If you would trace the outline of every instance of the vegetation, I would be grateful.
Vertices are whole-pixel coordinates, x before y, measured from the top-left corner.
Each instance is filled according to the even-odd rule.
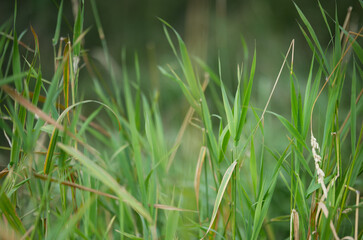
[[[4,238],[55,239],[260,239],[361,239],[363,235],[361,218],[362,200],[359,190],[363,190],[362,119],[363,103],[361,99],[363,72],[362,26],[357,32],[349,30],[336,15],[332,17],[319,5],[323,19],[331,38],[330,44],[325,47],[321,45],[313,27],[296,4],[296,9],[301,19],[299,26],[313,54],[309,70],[301,81],[295,74],[293,66],[299,59],[294,54],[295,43],[293,39],[283,58],[280,70],[264,106],[258,106],[251,100],[258,61],[255,48],[252,56],[248,56],[248,48],[244,45],[244,62],[237,66],[235,80],[237,88],[232,91],[226,85],[222,68],[223,62],[218,60],[219,71],[215,71],[201,60],[190,56],[180,35],[165,20],[159,19],[176,61],[158,68],[161,73],[179,87],[190,107],[178,131],[169,130],[158,105],[158,92],[150,97],[141,90],[143,76],[137,54],[128,58],[124,49],[121,54],[122,65],[121,72],[115,69],[103,31],[95,0],[90,0],[105,59],[104,77],[99,74],[98,66],[93,65],[84,46],[88,30],[83,25],[85,15],[83,1],[79,4],[71,38],[61,38],[63,0],[59,4],[58,19],[53,39],[54,59],[54,74],[52,79],[43,79],[40,61],[39,42],[35,29],[30,29],[34,39],[34,45],[22,42],[25,32],[18,35],[16,28],[16,5],[13,19],[0,26],[0,91],[1,111],[0,125],[8,144],[0,149],[10,153],[9,165],[0,171],[0,233]],[[284,103],[285,110],[292,113],[287,117],[278,112],[268,111],[271,98],[280,98],[274,92],[278,87],[290,93],[290,103]],[[79,84],[81,69],[86,69],[90,75],[88,91],[95,91],[98,100],[85,100]],[[133,59],[135,72],[126,67],[126,59]],[[289,86],[279,84],[280,79],[287,79]],[[105,78],[111,78],[111,88],[104,82]],[[280,128],[277,135],[273,128]]]

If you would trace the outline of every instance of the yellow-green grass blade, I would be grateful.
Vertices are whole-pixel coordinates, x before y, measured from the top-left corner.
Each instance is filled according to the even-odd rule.
[[[163,22],[164,26],[164,31],[165,33],[169,43],[175,55],[178,59],[180,65],[182,69],[187,82],[189,87],[192,94],[195,99],[199,99],[200,97],[201,92],[202,92],[200,84],[198,80],[195,75],[192,65],[185,43],[175,29],[169,24],[165,21],[159,18],[159,20]],[[174,33],[178,40],[179,46],[180,56],[181,54],[181,61],[178,57],[176,49],[174,45],[171,40],[170,36],[165,26],[169,27]]]
[[[123,236],[124,236],[128,239],[135,240],[144,240],[144,238],[140,237],[138,237],[134,235],[124,232],[122,232],[116,229],[115,231],[119,233]]]
[[[48,148],[43,170],[45,174],[49,174],[49,172],[51,165],[55,148],[57,141],[59,130],[56,128],[55,127],[51,136],[50,142]]]
[[[53,228],[49,228],[48,232],[45,239],[50,239],[48,240],[57,239],[68,239],[73,238],[70,236],[75,236],[76,230],[75,232],[75,228],[78,226],[77,225],[93,202],[94,202],[95,198],[89,198],[75,213],[71,215],[71,213],[69,210],[64,214],[60,216],[56,223],[55,223]]]
[[[221,90],[223,99],[224,107],[226,113],[229,130],[233,139],[235,138],[236,134],[234,120],[231,108],[229,102],[224,86],[223,82],[221,80]]]
[[[253,190],[255,198],[257,195],[257,172],[255,150],[253,138],[253,135],[251,138],[251,154],[249,164],[250,162],[250,170],[252,181]]]
[[[133,98],[128,75],[126,67],[123,71],[124,93],[127,113],[128,120],[130,125],[130,129],[131,137],[130,135],[131,145],[133,150],[134,158],[137,174],[139,189],[141,193],[143,205],[146,206],[146,201],[147,197],[146,192],[144,174],[144,168],[142,163],[141,148],[138,129],[137,128],[136,121],[135,117],[136,117]],[[122,57],[124,63],[125,61],[125,52],[122,52]]]
[[[26,231],[23,225],[15,210],[15,209],[10,200],[4,192],[2,192],[0,196],[0,209],[2,213],[4,215],[8,222],[15,231],[19,233],[24,234]]]
[[[123,186],[119,185],[117,181],[105,170],[95,163],[81,152],[72,147],[61,144],[63,143],[58,143],[58,147],[72,156],[84,166],[92,176],[100,181],[114,191],[119,198],[142,216],[149,222],[152,223],[153,221],[150,215],[147,210],[143,207],[141,203],[134,198]]]
[[[165,238],[167,240],[172,240],[176,238],[177,238],[176,233],[180,216],[179,217],[180,213],[177,211],[168,211],[166,214],[167,223],[166,224],[165,229],[166,227]]]
[[[235,167],[237,163],[237,161],[234,161],[228,168],[225,173],[222,180],[220,185],[218,191],[214,205],[213,211],[210,222],[209,226],[203,238],[205,238],[209,232],[210,231],[215,219],[224,194]]]

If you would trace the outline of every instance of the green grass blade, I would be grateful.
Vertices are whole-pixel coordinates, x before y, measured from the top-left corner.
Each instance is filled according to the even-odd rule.
[[[151,222],[153,221],[147,210],[143,207],[141,203],[134,198],[124,187],[120,186],[114,178],[107,172],[82,153],[79,151],[69,146],[63,145],[62,143],[58,143],[58,147],[72,156],[82,164],[86,168],[90,175],[97,179],[104,184],[114,191],[120,199],[132,208],[141,215],[148,221]]]
[[[363,64],[363,49],[360,44],[356,41],[355,41],[352,46],[353,49],[355,54],[358,58],[359,59],[361,64]],[[352,38],[349,39],[352,40]]]
[[[237,161],[234,161],[228,168],[225,173],[222,180],[220,185],[218,191],[215,202],[212,215],[208,229],[205,234],[203,238],[205,238],[209,232],[210,231],[215,219],[221,202],[226,189],[229,181],[231,177],[235,167],[237,163]]]
[[[351,147],[352,153],[355,153],[356,143],[356,130],[355,132],[356,126],[357,113],[356,104],[356,69],[354,64],[353,67],[353,72],[351,90],[351,102],[350,113],[351,111],[350,121],[351,127],[350,125],[351,131]]]
[[[242,106],[242,111],[240,119],[238,124],[238,128],[236,136],[238,138],[235,140],[239,140],[240,137],[242,132],[243,127],[245,123],[248,109],[249,103],[251,96],[253,82],[256,66],[256,49],[255,47],[254,54],[254,55],[251,67],[249,80],[248,83],[247,87],[244,90],[244,94]]]
[[[18,39],[16,31],[15,26],[17,11],[17,1],[15,1],[14,18],[14,24],[13,43],[13,50],[12,63],[13,75],[19,75],[21,72],[20,56],[19,51],[18,43]],[[15,79],[15,85],[18,92],[22,92],[22,83],[21,78],[17,78],[19,79]]]
[[[296,94],[294,81],[291,75],[290,76],[290,93],[291,99],[290,97],[291,104],[291,108],[292,122],[293,122],[295,126],[297,126],[298,116],[298,107],[297,98]]]
[[[200,65],[205,72],[209,74],[210,78],[214,81],[217,86],[220,86],[221,82],[219,78],[209,66],[200,59],[199,58],[195,58],[196,62]]]
[[[79,37],[81,34],[83,30],[84,11],[84,6],[83,1],[78,1],[80,2],[80,6],[78,6],[78,11],[74,27],[73,38],[73,50],[74,56],[79,56],[80,54],[81,46],[81,42],[76,42],[76,41]],[[63,3],[62,1],[61,5]]]
[[[192,94],[195,99],[199,99],[200,97],[201,87],[195,75],[189,55],[186,46],[184,42],[180,36],[177,32],[172,26],[162,19],[158,19],[163,22],[164,26],[164,31],[168,41],[175,55],[178,59],[180,65],[189,87]],[[181,56],[181,60],[179,60],[177,52],[175,47],[171,40],[170,36],[165,26],[169,27],[174,33],[176,36],[178,40],[180,54]]]
[[[21,221],[16,212],[14,207],[10,201],[10,200],[6,195],[6,194],[2,192],[0,196],[0,209],[1,211],[4,215],[8,222],[16,232],[18,232],[22,234],[25,234],[26,231]]]
[[[196,104],[196,102],[189,89],[185,84],[174,71],[173,73],[172,71],[173,75],[169,74],[165,69],[159,66],[159,69],[163,75],[164,75],[178,83],[178,84],[182,91],[184,95],[187,99],[190,105],[196,110],[198,110],[198,108]]]
[[[253,137],[252,135],[251,140],[251,149],[250,163],[250,171],[252,180],[254,196],[256,197],[257,195],[257,173],[256,160],[254,144]]]
[[[134,155],[134,159],[136,167],[137,174],[139,187],[141,192],[143,204],[146,205],[146,192],[144,174],[144,170],[142,162],[141,150],[141,146],[139,140],[139,135],[136,123],[138,121],[134,118],[136,117],[132,94],[130,87],[128,75],[126,68],[123,69],[124,91],[125,99],[128,118],[130,124],[131,138],[131,144],[133,149]],[[122,57],[124,64],[126,56],[123,51]]]
[[[276,116],[280,121],[283,125],[294,138],[306,149],[309,149],[306,144],[304,139],[299,132],[287,119],[280,115],[276,113],[272,112],[270,112],[271,114]]]
[[[13,82],[15,82],[19,79],[21,79],[27,75],[27,72],[23,72],[3,78],[0,81],[0,88],[3,85]]]
[[[179,44],[183,65],[182,64],[183,71],[190,88],[193,95],[196,99],[198,99],[201,91],[201,88],[195,76],[191,61],[188,53],[185,44],[179,36],[178,35]]]
[[[164,25],[163,27],[164,33],[167,39],[170,46],[171,47],[174,54],[177,58],[180,63],[180,60],[177,53],[176,49],[172,41],[168,31],[166,27],[166,26],[174,30],[171,26],[171,25],[167,23],[167,22],[160,18],[158,18]]]
[[[44,172],[45,174],[49,174],[49,171],[51,166],[52,160],[54,153],[55,148],[57,141],[59,130],[56,128],[54,128],[50,141],[44,165]]]
[[[329,73],[330,71],[329,63],[327,60],[323,50],[317,37],[311,25],[303,13],[297,5],[298,4],[294,3],[300,17],[304,23],[308,30],[320,54],[322,59],[323,59],[323,63],[326,67],[328,71]]]
[[[327,19],[325,12],[325,11],[322,6],[319,0],[318,2],[319,8],[324,20],[325,24],[327,28],[331,39],[333,39],[333,36],[329,25]]]
[[[69,236],[74,236],[75,232],[74,227],[75,229],[77,225],[93,202],[95,198],[90,198],[79,208],[75,214],[71,215],[65,214],[59,222],[57,227],[56,225],[55,230],[57,231],[51,231],[55,229],[51,229],[49,234],[47,235],[46,239],[60,239],[58,240],[64,239],[68,239],[72,238]]]
[[[224,86],[223,82],[221,80],[221,90],[223,99],[224,107],[226,113],[228,125],[229,126],[229,130],[231,134],[231,135],[234,139],[236,135],[235,126],[234,122],[235,123],[232,112],[230,105],[228,101],[228,99]]]
[[[254,216],[253,231],[251,239],[258,239],[263,222],[267,214],[276,184],[278,178],[278,174],[283,163],[286,157],[287,152],[290,146],[289,144],[285,150],[278,160],[275,166],[272,174],[270,178],[262,182],[258,199]]]
[[[56,46],[58,42],[60,34],[61,24],[63,9],[63,2],[65,1],[61,0],[61,4],[60,2],[57,18],[57,23],[55,32],[54,36],[52,40],[53,46]]]
[[[319,64],[319,66],[321,66],[324,72],[324,74],[328,76],[330,72],[327,71],[329,70],[324,67],[324,61],[320,55],[317,52],[316,48],[306,32],[303,27],[299,24],[299,27],[308,44],[310,48],[313,52],[314,56],[318,62]]]
[[[203,123],[204,123],[207,134],[207,139],[209,146],[210,151],[211,149],[212,159],[218,160],[218,146],[217,141],[213,132],[213,130],[210,113],[208,106],[208,105],[204,96],[205,95],[202,95],[201,108]]]
[[[165,229],[166,227],[165,239],[168,240],[172,240],[176,238],[176,231],[178,226],[178,222],[180,217],[179,215],[181,214],[177,211],[169,211],[167,215],[167,221]]]

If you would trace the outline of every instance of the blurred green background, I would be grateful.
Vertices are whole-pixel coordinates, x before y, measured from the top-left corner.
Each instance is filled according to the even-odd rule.
[[[143,75],[146,85],[156,84],[152,87],[159,87],[160,76],[155,66],[168,64],[173,58],[172,52],[166,40],[159,17],[171,24],[179,33],[185,41],[191,54],[204,60],[216,70],[218,54],[221,58],[223,73],[226,81],[235,77],[236,64],[243,60],[243,54],[241,40],[242,33],[250,50],[256,45],[259,77],[271,79],[275,78],[282,61],[282,54],[285,53],[292,39],[296,39],[296,64],[297,70],[302,72],[307,71],[312,53],[307,51],[308,47],[300,31],[298,24],[300,20],[292,0],[278,0],[274,1],[264,0],[253,1],[219,0],[210,1],[206,0],[173,1],[161,0],[140,0],[134,1],[108,0],[106,1],[96,1],[99,9],[101,20],[110,52],[116,62],[120,62],[121,49],[126,48],[129,53],[138,52],[142,67],[147,69]],[[39,36],[42,58],[42,68],[46,76],[53,75],[53,54],[51,41],[55,30],[58,1],[30,0],[19,0],[16,27],[18,34],[24,30],[28,30],[22,40],[32,47],[33,41],[29,29],[31,24]],[[329,45],[330,38],[319,9],[317,1],[303,1],[299,0],[295,2],[302,10],[316,31],[323,46]],[[322,1],[322,6],[333,19],[336,10],[342,25],[349,6],[353,6],[352,24],[359,26],[359,16],[362,16],[362,9],[358,1]],[[90,56],[97,56],[97,50],[101,45],[98,35],[90,3],[85,0],[85,19],[84,28],[91,27],[91,31],[87,34],[85,42],[85,49],[90,51]],[[65,1],[61,36],[66,37],[71,35],[74,22],[74,15],[72,11],[73,1]],[[6,22],[12,16],[14,8],[14,0],[2,0],[0,4],[0,23]],[[333,22],[329,19],[331,26]]]
[[[121,80],[120,74],[121,50],[126,48],[127,56],[126,68],[133,73],[134,63],[134,53],[138,54],[141,70],[142,89],[146,96],[151,97],[158,93],[165,128],[169,133],[171,139],[175,138],[178,129],[189,106],[177,84],[162,76],[157,66],[175,65],[176,59],[167,41],[158,17],[164,19],[176,29],[186,43],[190,54],[203,60],[217,73],[218,69],[218,56],[221,60],[223,80],[230,91],[234,92],[237,82],[236,72],[237,64],[243,63],[250,67],[253,50],[256,46],[257,52],[257,65],[252,98],[252,105],[262,109],[270,92],[291,41],[295,38],[295,53],[294,68],[299,80],[304,81],[307,77],[312,54],[299,28],[300,20],[292,0],[279,0],[273,1],[265,0],[253,1],[219,0],[210,1],[206,0],[173,1],[163,0],[140,0],[134,1],[111,0],[107,1],[96,1],[109,50],[112,56],[117,79]],[[16,22],[16,29],[19,34],[27,30],[21,41],[34,48],[34,41],[30,29],[30,24],[39,36],[42,72],[45,79],[50,79],[54,73],[54,57],[52,44],[56,23],[59,1],[29,0],[19,0]],[[105,70],[101,45],[90,2],[85,0],[85,16],[84,29],[91,27],[85,38],[84,47],[93,63],[100,72],[105,85],[111,88],[110,77]],[[359,1],[325,1],[320,3],[330,16],[329,23],[333,26],[335,11],[342,26],[349,6],[353,7],[350,29],[354,31],[361,25],[363,13]],[[302,10],[314,28],[323,46],[329,46],[331,40],[320,11],[318,1],[306,1],[299,0],[295,2]],[[286,115],[290,114],[290,109],[285,105],[289,102],[288,73],[281,80],[270,105],[269,110]],[[74,21],[74,7],[78,1],[72,0],[64,2],[61,37],[71,37]],[[85,98],[96,98],[94,91],[89,87],[92,82],[88,71],[84,66],[80,72],[80,89]],[[14,12],[14,0],[1,0],[0,5],[0,23],[4,23],[10,19]],[[282,129],[281,124],[276,123],[271,136]],[[247,45],[248,52],[243,51],[242,36]],[[21,54],[26,55],[25,49],[21,48]],[[2,145],[7,145],[2,136]],[[218,108],[218,102],[211,107]],[[204,72],[198,71],[201,78]],[[281,143],[275,140],[276,147]],[[199,143],[190,145],[199,147]],[[9,153],[1,151],[5,156]]]

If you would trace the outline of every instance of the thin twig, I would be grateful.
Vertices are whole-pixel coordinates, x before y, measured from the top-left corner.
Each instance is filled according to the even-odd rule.
[[[61,181],[57,179],[52,178],[46,175],[38,174],[34,172],[33,173],[34,177],[44,180],[48,180],[49,178],[49,181],[57,183],[63,185],[75,188],[86,191],[94,193],[98,195],[104,196],[109,198],[118,200],[119,199],[117,196],[99,191],[91,188],[86,187],[81,185],[66,181]]]

